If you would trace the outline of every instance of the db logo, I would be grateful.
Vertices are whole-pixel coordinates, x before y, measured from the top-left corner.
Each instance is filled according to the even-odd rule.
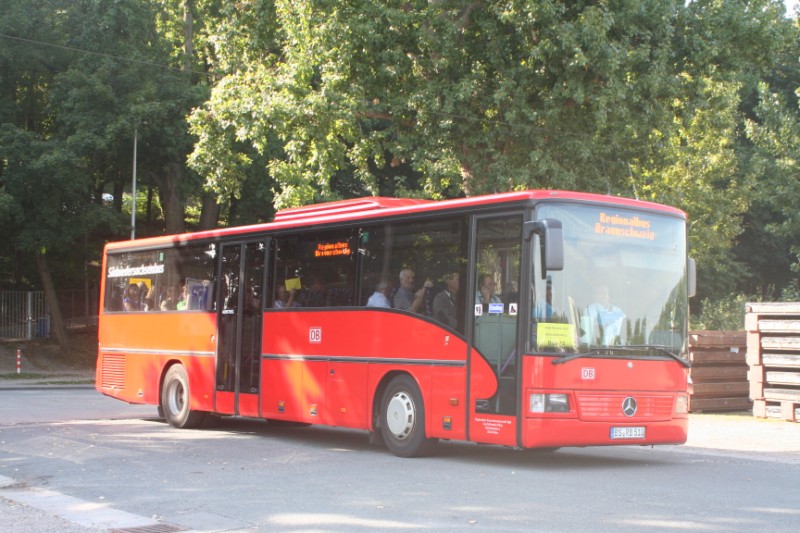
[[[313,344],[321,343],[322,337],[322,331],[321,327],[311,327],[309,330],[309,343],[315,343]]]
[[[594,380],[595,378],[595,369],[593,368],[582,368],[581,371],[581,379],[584,380]]]

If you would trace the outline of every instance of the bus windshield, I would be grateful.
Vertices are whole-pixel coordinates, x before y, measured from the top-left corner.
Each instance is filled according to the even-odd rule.
[[[542,273],[540,269],[539,246],[535,246],[531,280],[531,310],[530,353],[561,354],[568,358],[584,355],[612,356],[653,355],[686,357],[688,305],[685,220],[677,217],[614,206],[594,206],[575,204],[545,204],[538,207],[535,217],[556,219],[562,222],[564,241],[564,270]]]

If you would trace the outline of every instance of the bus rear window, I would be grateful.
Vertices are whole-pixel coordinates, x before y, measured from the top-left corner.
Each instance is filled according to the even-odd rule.
[[[108,254],[106,280],[106,292],[104,300],[104,312],[143,312],[188,310],[215,311],[215,274],[216,244],[208,244],[174,248]]]

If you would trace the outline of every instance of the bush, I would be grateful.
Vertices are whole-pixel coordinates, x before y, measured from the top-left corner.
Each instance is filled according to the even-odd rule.
[[[719,300],[703,299],[700,305],[700,312],[698,316],[690,316],[690,330],[706,330],[717,331],[740,330],[744,329],[745,305],[748,302],[758,301],[756,297],[740,294],[728,296]]]
[[[800,283],[798,283],[798,280],[794,280],[781,290],[780,302],[800,302]]]

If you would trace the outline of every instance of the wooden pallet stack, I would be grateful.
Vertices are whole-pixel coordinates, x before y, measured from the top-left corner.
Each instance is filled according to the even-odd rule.
[[[744,331],[693,331],[689,337],[689,352],[692,365],[690,374],[693,384],[693,391],[690,397],[690,412],[703,412],[741,410],[749,410],[752,406],[749,397],[749,387],[747,377],[748,368],[745,355],[746,347],[746,336]]]
[[[782,303],[747,303],[746,310],[745,327],[747,331],[747,360],[749,367],[750,396],[753,401],[753,415],[762,418],[776,418],[795,422],[800,420],[800,303]]]

